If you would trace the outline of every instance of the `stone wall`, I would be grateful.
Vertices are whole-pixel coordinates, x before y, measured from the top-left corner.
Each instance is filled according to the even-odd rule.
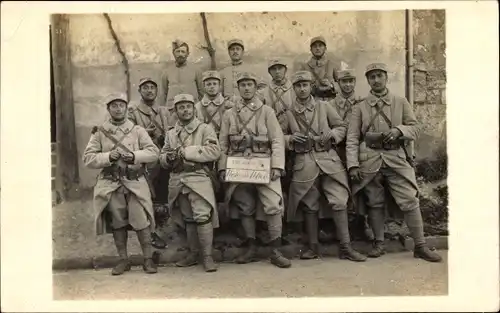
[[[414,105],[418,119],[424,124],[423,134],[417,144],[417,158],[420,160],[434,158],[438,155],[438,151],[446,148],[446,55],[445,22],[445,10],[417,10],[413,12],[414,66]]]
[[[253,63],[256,73],[269,78],[266,65],[268,58],[276,56],[285,57],[291,64],[288,74],[292,73],[298,62],[309,59],[309,39],[322,34],[328,42],[328,54],[339,65],[343,62],[356,70],[358,78],[357,90],[360,95],[367,93],[369,89],[362,71],[369,62],[382,61],[388,64],[391,71],[389,77],[391,90],[404,96],[405,72],[405,11],[364,11],[359,12],[300,12],[228,13],[210,13],[206,15],[212,44],[216,50],[217,69],[228,64],[227,41],[235,37],[243,40],[246,45],[245,62]],[[124,69],[104,16],[80,14],[70,16],[70,23],[73,89],[79,158],[90,136],[90,127],[102,121],[105,115],[104,98],[108,93],[126,90]],[[142,76],[149,76],[158,79],[166,63],[173,61],[171,46],[173,40],[179,37],[190,44],[191,52],[189,60],[207,69],[210,61],[207,51],[200,47],[206,45],[200,14],[151,14],[145,15],[111,14],[112,23],[124,51],[129,61],[132,87],[131,94],[132,100],[138,100],[137,83]],[[80,160],[81,187],[88,187],[94,185],[96,172],[85,168]]]

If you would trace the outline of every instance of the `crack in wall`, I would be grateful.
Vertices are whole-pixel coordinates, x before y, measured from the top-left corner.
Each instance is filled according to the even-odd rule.
[[[119,54],[120,54],[122,58],[122,62],[120,62],[124,65],[126,78],[126,88],[127,100],[130,101],[131,99],[131,90],[130,69],[129,62],[121,46],[121,43],[112,25],[112,21],[107,13],[103,13],[103,15],[107,21],[108,27],[113,38],[114,42]]]
[[[204,32],[205,39],[207,46],[203,46],[200,48],[207,50],[209,55],[211,59],[211,70],[216,70],[215,51],[211,43],[210,36],[208,29],[206,17],[204,12],[203,11],[200,15],[202,19],[202,24]]]

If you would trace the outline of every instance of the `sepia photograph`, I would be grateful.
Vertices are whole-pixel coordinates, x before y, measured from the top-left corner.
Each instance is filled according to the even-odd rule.
[[[256,12],[165,14],[55,14],[51,16],[51,127],[53,154],[53,235],[54,297],[58,299],[105,299],[199,297],[257,297],[447,295],[448,285],[447,257],[448,207],[446,129],[446,10],[397,10],[393,11]]]
[[[2,5],[2,186],[2,296],[2,311],[139,311],[227,312],[428,311],[493,309],[500,297],[498,178],[498,98],[489,94],[498,91],[498,40],[490,40],[486,29],[499,19],[487,4],[439,5],[408,2],[318,1],[240,1],[224,7],[224,2],[103,2],[101,6],[47,1],[46,6]]]

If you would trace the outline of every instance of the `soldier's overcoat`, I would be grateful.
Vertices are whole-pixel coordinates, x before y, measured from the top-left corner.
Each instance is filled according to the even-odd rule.
[[[170,149],[176,149],[180,147],[184,147],[185,155],[184,157],[185,161],[193,163],[208,163],[217,161],[220,156],[220,149],[217,137],[214,130],[210,125],[202,123],[196,117],[188,125],[181,125],[178,121],[175,127],[169,130],[166,137],[164,146],[160,154],[160,162],[162,166],[167,167],[169,162],[166,156],[166,152]],[[184,221],[181,215],[180,209],[176,206],[176,200],[183,188],[186,187],[200,196],[208,202],[212,209],[212,226],[215,228],[219,227],[219,221],[214,192],[212,183],[207,173],[208,167],[194,171],[177,173],[171,172],[170,176],[168,200],[172,218],[179,226],[184,227]]]
[[[150,189],[144,176],[134,180],[123,179],[119,181],[112,181],[104,178],[99,174],[94,190],[94,196],[93,203],[95,218],[95,226],[96,234],[100,235],[111,232],[110,224],[103,213],[110,200],[112,193],[122,186],[126,188],[136,196],[139,202],[144,208],[150,221],[150,228],[153,232],[155,228],[155,223]],[[152,141],[145,129],[132,123],[128,119],[124,124],[117,126],[108,121],[101,125],[105,130],[121,142],[125,146],[135,154],[134,164],[128,166],[121,160],[116,164],[122,168],[126,166],[133,170],[137,170],[145,164],[157,161],[159,154],[159,149]],[[91,135],[90,139],[83,153],[83,161],[86,166],[93,169],[102,169],[113,165],[109,159],[110,151],[114,148],[115,144],[100,131],[98,131]],[[124,152],[122,148],[116,148]]]

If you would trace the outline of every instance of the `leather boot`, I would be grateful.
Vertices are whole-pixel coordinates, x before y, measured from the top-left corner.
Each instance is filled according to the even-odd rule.
[[[368,257],[375,258],[377,258],[385,254],[384,242],[382,241],[377,240],[373,242],[373,246],[371,250],[368,254]]]
[[[186,223],[186,233],[187,241],[189,248],[188,254],[181,260],[175,263],[176,267],[188,267],[193,266],[198,264],[198,240],[197,225],[192,223]]]
[[[429,262],[441,262],[442,260],[441,256],[435,252],[431,250],[426,246],[425,245],[423,246],[415,247],[414,252],[414,257],[423,259]]]
[[[137,236],[143,252],[144,260],[143,269],[146,273],[151,274],[157,273],[157,265],[153,262],[152,255],[151,232],[149,227],[144,229],[137,231]]]
[[[126,271],[130,271],[131,267],[130,261],[128,259],[127,247],[128,235],[126,228],[121,228],[113,230],[113,234],[114,242],[118,252],[120,259],[119,263],[113,268],[111,274],[114,275],[122,275]]]
[[[284,256],[283,255],[279,250],[279,247],[281,247],[281,238],[277,238],[271,242],[272,248],[271,254],[270,257],[270,262],[274,265],[280,268],[290,268],[291,266],[291,261]]]
[[[300,256],[301,259],[315,259],[319,257],[318,231],[318,219],[317,214],[305,214],[305,221],[306,231],[308,238],[308,247]]]
[[[212,257],[213,233],[213,228],[212,223],[206,223],[208,224],[198,225],[197,230],[203,258],[203,264],[206,272],[213,272],[217,271],[217,268]]]
[[[345,243],[340,245],[339,258],[342,259],[347,259],[356,262],[362,262],[366,261],[367,257],[353,249],[350,243]]]
[[[256,246],[256,239],[254,238],[248,238],[248,246],[247,250],[236,258],[236,263],[240,264],[244,264],[257,261],[256,254],[257,247]]]

